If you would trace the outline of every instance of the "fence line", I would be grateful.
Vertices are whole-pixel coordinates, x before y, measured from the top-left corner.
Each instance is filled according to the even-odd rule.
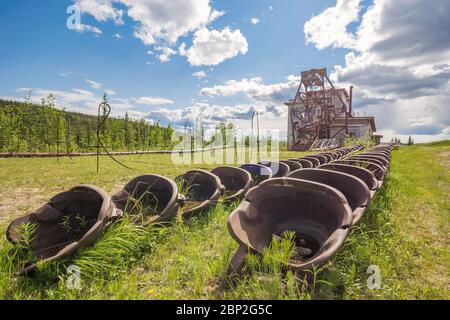
[[[63,157],[74,157],[91,156],[95,156],[98,154],[95,152],[91,152],[83,153],[79,152],[69,153],[28,153],[8,152],[0,153],[0,158],[40,158]],[[234,148],[234,146],[219,146],[215,147],[200,149],[192,149],[187,150],[183,149],[179,150],[156,150],[138,151],[116,152],[109,152],[110,155],[118,156],[125,155],[134,155],[157,154],[162,154],[185,153],[193,153],[209,151],[221,149],[225,149]],[[100,152],[99,155],[102,156],[108,156],[108,153],[104,152]]]

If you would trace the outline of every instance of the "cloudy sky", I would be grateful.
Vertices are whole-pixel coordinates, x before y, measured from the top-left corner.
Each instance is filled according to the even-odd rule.
[[[60,106],[70,110],[94,113],[103,93],[107,93],[115,115],[122,116],[127,112],[133,117],[147,119],[180,127],[200,116],[207,125],[222,121],[233,121],[240,127],[249,128],[252,112],[259,111],[263,128],[286,131],[287,117],[283,102],[293,96],[298,85],[300,71],[316,67],[326,67],[333,81],[339,86],[355,85],[354,103],[357,114],[375,115],[378,132],[388,138],[414,136],[416,142],[450,138],[450,0],[170,0],[17,0],[0,2],[0,38],[2,45],[0,52],[0,98],[21,99],[31,90],[36,101],[52,92]]]

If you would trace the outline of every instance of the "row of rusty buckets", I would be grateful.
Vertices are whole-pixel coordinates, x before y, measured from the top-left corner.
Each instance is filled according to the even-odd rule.
[[[38,263],[47,262],[71,256],[81,249],[94,244],[103,234],[109,225],[122,217],[125,211],[136,223],[147,225],[168,222],[180,214],[184,219],[207,211],[219,202],[229,203],[244,199],[230,215],[228,221],[228,228],[231,235],[240,245],[228,268],[228,274],[240,273],[248,252],[262,253],[274,238],[282,238],[286,230],[295,232],[297,259],[289,264],[295,270],[308,270],[325,262],[337,251],[349,233],[349,228],[359,222],[372,197],[382,184],[389,164],[390,154],[395,145],[378,146],[366,152],[354,155],[363,148],[358,146],[336,149],[330,152],[277,162],[263,161],[257,164],[245,164],[240,167],[220,166],[210,172],[203,170],[190,170],[172,180],[163,176],[152,174],[138,176],[130,181],[116,194],[111,196],[101,188],[91,185],[80,185],[52,197],[49,202],[33,212],[15,220],[9,225],[6,232],[8,240],[14,244],[21,243],[26,226],[34,225],[30,249],[35,262],[27,264],[20,273],[25,275],[36,269]]]

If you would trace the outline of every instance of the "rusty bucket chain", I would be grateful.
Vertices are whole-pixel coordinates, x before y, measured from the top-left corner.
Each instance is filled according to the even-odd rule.
[[[373,197],[382,184],[389,166],[391,150],[397,147],[397,143],[384,146],[378,146],[362,153],[363,147],[359,145],[351,147],[336,149],[320,154],[290,160],[285,164],[296,165],[296,169],[286,171],[285,176],[271,179],[265,179],[248,191],[242,203],[229,215],[228,228],[231,235],[239,244],[239,248],[231,260],[228,269],[228,275],[240,275],[248,253],[262,254],[274,239],[282,239],[286,232],[293,232],[296,252],[287,265],[298,275],[303,275],[306,270],[310,270],[330,260],[343,244],[351,229],[361,221]],[[268,162],[260,162],[269,166]]]
[[[56,241],[55,235],[44,228],[39,228],[39,236],[46,243],[55,243],[50,248],[37,243],[32,252],[38,260],[54,260],[74,254],[83,247],[91,245],[95,239],[99,238],[110,223],[120,218],[122,211],[136,198],[141,199],[146,212],[128,208],[136,223],[145,225],[169,221],[179,213],[186,218],[206,212],[220,202],[228,203],[245,198],[229,216],[228,227],[230,234],[240,245],[228,268],[230,274],[240,273],[248,252],[262,253],[273,239],[281,239],[287,230],[295,233],[296,258],[288,265],[297,272],[308,270],[329,260],[343,244],[351,227],[359,223],[373,196],[381,186],[389,166],[391,152],[397,145],[392,144],[385,146],[379,146],[358,154],[363,149],[360,145],[336,149],[319,154],[277,162],[271,161],[262,161],[258,164],[244,164],[240,168],[223,166],[209,172],[202,170],[189,170],[174,180],[154,174],[138,176],[127,183],[123,189],[111,197],[98,186],[80,186],[57,195],[41,208],[12,222],[7,230],[7,237],[12,243],[17,243],[17,229],[29,221],[47,225],[53,222],[60,226],[61,216],[72,218],[81,213],[88,217],[95,217],[80,234],[70,234],[68,240],[63,243]],[[105,101],[98,106],[97,156],[102,148],[109,154],[101,140],[101,131],[111,111],[109,104]],[[34,265],[21,272],[25,274],[34,269]],[[93,199],[99,203],[92,207]],[[114,159],[119,164],[128,167]]]

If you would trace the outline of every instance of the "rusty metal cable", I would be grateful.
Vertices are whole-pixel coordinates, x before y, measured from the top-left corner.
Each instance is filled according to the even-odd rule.
[[[118,160],[107,150],[102,141],[100,135],[100,131],[105,128],[105,123],[111,112],[111,106],[105,101],[101,102],[98,107],[97,130],[97,174],[99,171],[99,165],[100,147],[104,150],[107,155],[115,162],[120,165],[131,170],[134,169],[126,165]],[[101,111],[103,111],[103,115],[100,114]]]

